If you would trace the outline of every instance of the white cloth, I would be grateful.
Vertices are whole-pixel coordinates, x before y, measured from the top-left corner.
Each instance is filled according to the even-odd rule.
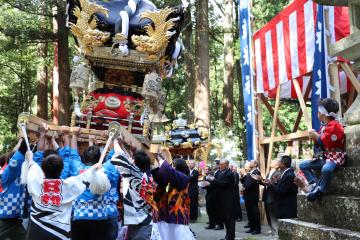
[[[71,177],[64,180],[60,179],[46,179],[42,170],[36,163],[32,162],[29,166],[27,177],[28,189],[29,193],[32,197],[33,204],[32,204],[30,217],[33,222],[46,231],[62,239],[67,240],[70,232],[70,223],[72,208],[72,201],[80,195],[82,194],[86,187],[83,181],[83,174],[75,177]],[[64,235],[63,232],[66,232],[68,236]]]
[[[195,240],[194,234],[191,231],[189,226],[187,225],[177,224],[167,223],[162,221],[156,223],[158,229],[163,240]]]

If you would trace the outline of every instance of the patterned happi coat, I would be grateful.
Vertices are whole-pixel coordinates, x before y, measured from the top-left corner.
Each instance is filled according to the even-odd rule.
[[[170,164],[165,161],[162,162],[160,167],[152,171],[153,176],[155,181],[158,185],[156,190],[155,199],[157,203],[159,211],[159,221],[163,221],[167,223],[172,223],[176,224],[189,225],[190,203],[190,199],[188,193],[189,177],[183,173],[174,169]]]

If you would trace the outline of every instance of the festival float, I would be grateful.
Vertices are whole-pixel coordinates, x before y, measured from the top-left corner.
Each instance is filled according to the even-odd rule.
[[[184,19],[184,12],[187,6],[184,0],[180,5],[159,9],[151,2],[147,0],[135,0],[125,1],[121,0],[105,1],[69,0],[67,7],[67,25],[76,40],[78,54],[74,58],[74,64],[70,79],[70,87],[73,93],[74,102],[70,127],[81,127],[79,141],[86,145],[90,135],[95,135],[98,143],[105,143],[107,139],[103,132],[111,127],[118,126],[120,132],[127,142],[131,143],[142,149],[150,149],[151,145],[159,145],[169,148],[172,155],[190,158],[198,157],[200,161],[208,161],[204,157],[210,147],[207,130],[199,130],[194,126],[188,125],[185,119],[178,119],[174,121],[172,127],[165,132],[158,131],[170,120],[163,114],[166,97],[161,83],[171,76],[182,50],[182,45],[179,37]],[[62,128],[30,114],[24,113],[19,116],[19,123],[25,126],[29,133],[30,138],[35,138],[39,127],[44,122],[48,124],[48,136],[55,136]]]

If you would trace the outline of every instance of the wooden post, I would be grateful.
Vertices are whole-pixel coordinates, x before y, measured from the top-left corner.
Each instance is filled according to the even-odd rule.
[[[300,103],[300,106],[301,108],[305,118],[305,122],[308,128],[308,130],[311,130],[312,128],[311,119],[306,107],[305,100],[304,100],[300,86],[297,80],[298,79],[294,79],[293,81],[296,93],[297,93],[297,96]]]
[[[356,89],[357,93],[359,93],[360,91],[360,84],[355,75],[352,71],[350,67],[347,63],[343,62],[341,62],[340,65],[341,67],[349,78],[354,88]]]
[[[257,114],[257,119],[258,139],[258,143],[259,157],[260,171],[262,176],[264,177],[266,174],[266,167],[264,147],[261,143],[261,141],[264,137],[263,121],[262,102],[261,94],[257,94],[256,108]]]
[[[278,112],[280,103],[280,96],[281,88],[280,84],[277,88],[276,98],[274,114],[273,119],[272,128],[271,137],[268,156],[267,162],[266,173],[269,172],[270,168],[270,162],[272,158],[273,147],[274,143],[275,132],[277,123],[276,119],[277,119]]]
[[[261,94],[261,97],[262,101],[269,112],[272,117],[274,115],[274,111],[272,107],[263,94]],[[277,124],[281,133],[284,134],[288,134],[288,133],[285,127],[282,123],[279,118],[276,119],[277,123]]]

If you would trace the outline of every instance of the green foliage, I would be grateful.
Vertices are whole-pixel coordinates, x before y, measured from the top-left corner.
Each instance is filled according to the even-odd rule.
[[[29,38],[27,34],[32,34],[35,28],[34,26],[39,25],[35,17],[17,10],[5,4],[0,7],[2,13],[0,16],[0,102],[0,128],[1,132],[0,139],[0,152],[7,151],[15,143],[17,128],[17,117],[22,112],[32,112],[33,102],[36,92],[36,74],[38,63],[37,48],[37,44],[31,42],[35,39],[33,35]]]
[[[291,1],[288,0],[255,0],[253,1],[253,5],[254,25],[255,31],[260,29],[262,27],[268,22],[282,10],[283,10],[286,5]]]

